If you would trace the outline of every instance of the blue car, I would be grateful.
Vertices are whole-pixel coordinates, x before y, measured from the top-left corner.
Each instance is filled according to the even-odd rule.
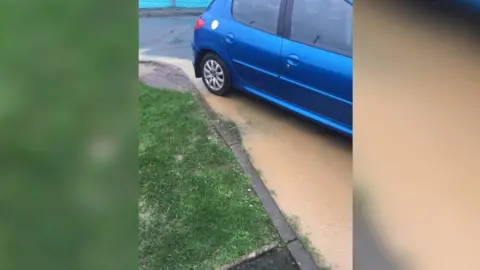
[[[243,90],[347,135],[352,136],[352,36],[353,2],[349,0],[214,0],[196,22],[192,46],[194,53],[194,66],[196,77],[202,78],[207,90],[216,95],[223,96],[235,89]]]

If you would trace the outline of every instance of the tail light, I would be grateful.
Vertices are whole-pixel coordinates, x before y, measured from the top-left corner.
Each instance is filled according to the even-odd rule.
[[[201,28],[205,25],[205,21],[200,17],[196,20],[195,24],[194,29],[197,30]]]

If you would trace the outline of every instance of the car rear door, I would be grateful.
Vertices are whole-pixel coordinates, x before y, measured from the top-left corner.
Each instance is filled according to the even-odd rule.
[[[279,96],[283,99],[293,103],[300,107],[323,117],[325,121],[332,121],[351,127],[352,125],[352,19],[353,9],[351,4],[344,0],[288,0],[285,23],[285,32],[282,46]]]
[[[231,0],[232,4],[231,11],[231,18],[225,22],[224,29],[225,29],[224,47],[228,58],[227,60],[233,68],[233,72],[241,79],[234,84],[246,87],[252,87],[263,92],[271,93],[278,85],[278,80],[280,68],[282,39],[278,34],[279,19],[286,4],[282,4],[282,0]]]

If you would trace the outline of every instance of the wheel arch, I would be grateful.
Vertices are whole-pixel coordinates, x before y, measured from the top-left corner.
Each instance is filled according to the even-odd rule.
[[[201,64],[203,60],[203,59],[207,54],[211,53],[216,55],[219,56],[216,52],[210,49],[201,49],[197,54],[195,60],[195,67],[194,65],[195,76],[196,78],[200,78],[202,73],[201,68]]]
[[[231,70],[231,67],[226,59],[225,55],[221,54],[214,50],[209,48],[207,48],[199,50],[194,60],[194,67],[195,77],[199,79],[202,75],[201,64],[203,60],[204,57],[208,54],[213,54],[221,59],[229,71]]]

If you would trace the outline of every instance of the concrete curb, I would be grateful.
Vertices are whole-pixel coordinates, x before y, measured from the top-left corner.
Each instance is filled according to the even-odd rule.
[[[139,8],[139,17],[172,17],[193,16],[199,16],[203,13],[204,9],[205,8]]]
[[[265,185],[258,174],[256,170],[251,163],[248,155],[242,146],[240,138],[225,125],[223,123],[214,110],[210,106],[197,88],[193,95],[206,112],[208,120],[224,141],[232,150],[242,168],[250,178],[253,188],[263,205],[272,222],[276,228],[282,240],[300,268],[302,270],[320,270],[308,251],[301,244],[298,237],[286,219]],[[139,63],[157,63],[154,61],[139,61]],[[163,65],[170,65],[168,64],[158,62]]]

